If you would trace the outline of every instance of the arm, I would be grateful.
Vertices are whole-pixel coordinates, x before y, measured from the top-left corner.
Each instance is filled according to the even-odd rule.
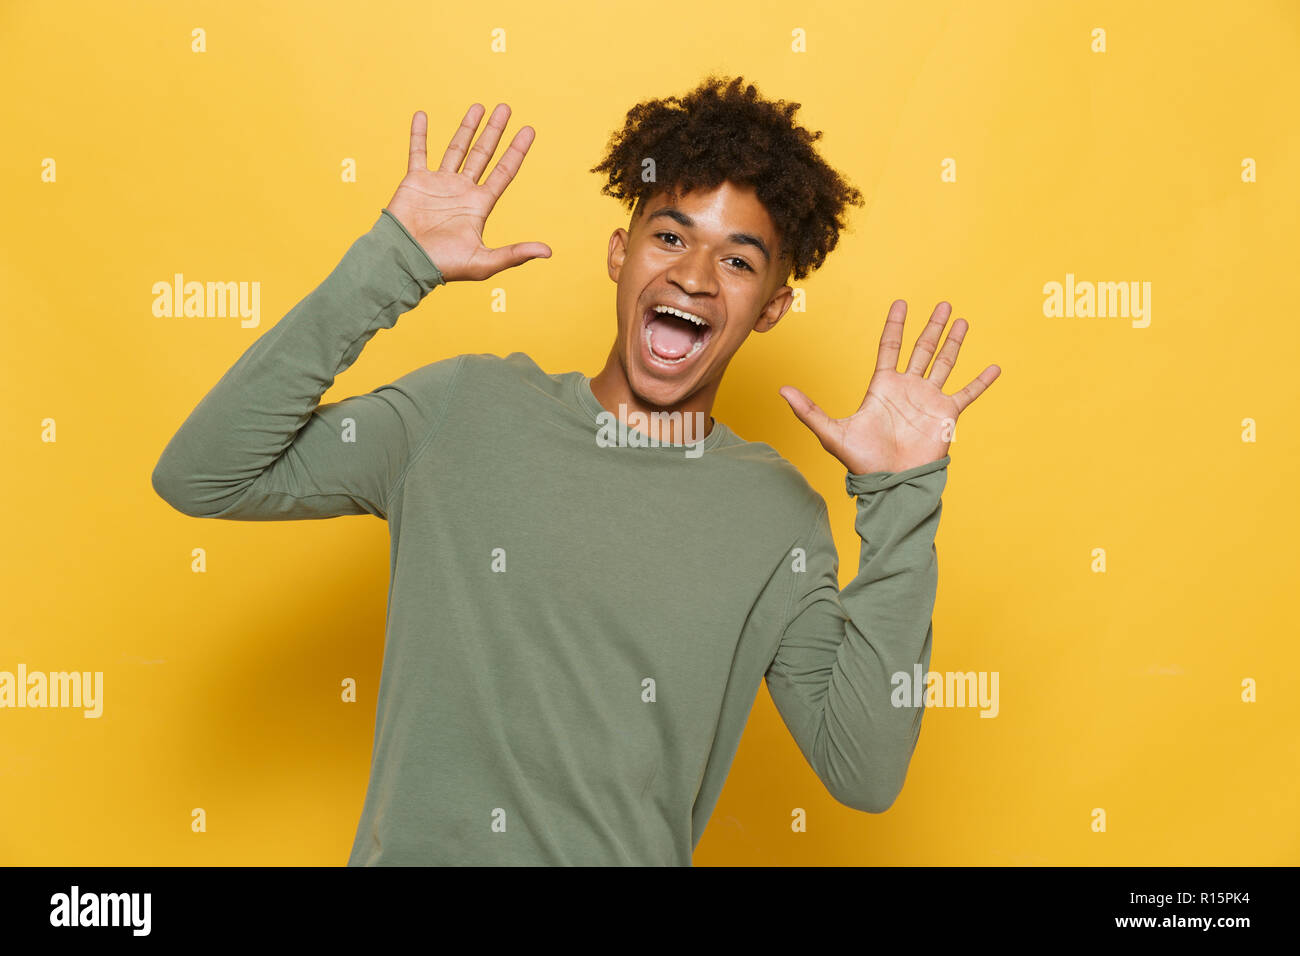
[[[841,592],[838,582],[838,560],[824,504],[799,544],[807,554],[807,572],[793,573],[786,629],[765,678],[782,719],[815,773],[838,802],[866,812],[885,812],[900,792],[920,731],[922,709],[891,705],[892,675],[901,671],[911,678],[915,664],[928,672],[931,652],[932,614],[937,585],[937,554],[934,544],[950,457],[897,473],[848,474],[845,488],[857,497],[856,530],[861,539],[858,574]]]
[[[473,104],[453,137],[436,171],[426,166],[427,116],[418,110],[412,120],[407,173],[371,230],[356,241],[326,280],[250,347],[201,402],[167,446],[153,472],[153,487],[165,501],[191,516],[255,520],[314,518],[367,513],[387,518],[390,495],[433,432],[464,359],[437,361],[375,391],[317,408],[322,395],[380,328],[389,328],[437,284],[468,279],[480,280],[551,252],[545,244],[532,242],[491,249],[481,241],[485,220],[520,167],[534,136],[531,127],[523,126],[482,184],[478,182],[496,149],[510,111],[500,103],[473,148],[469,149],[482,117],[482,106]]]
[[[940,390],[957,358],[967,323],[957,319],[937,356],[934,352],[952,309],[941,301],[916,343],[904,372],[897,371],[907,303],[895,300],[882,332],[875,370],[859,410],[845,419],[832,419],[799,390],[786,385],[780,392],[829,453],[847,467],[846,490],[858,496],[856,529],[862,540],[858,575],[839,593],[835,552],[823,505],[808,537],[809,580],[798,588],[767,683],[784,719],[809,762],[835,798],[857,809],[882,813],[898,797],[920,729],[921,709],[891,704],[891,678],[897,671],[929,670],[932,632],[931,621],[937,584],[937,553],[934,546],[956,418],[1001,374],[998,366],[988,366],[974,381],[950,396]]]
[[[152,474],[153,487],[166,502],[190,516],[250,520],[302,519],[368,513],[386,518],[388,496],[434,421],[434,407],[421,394],[449,390],[459,364],[453,360],[432,364],[380,389],[317,409],[321,397],[338,375],[356,360],[367,341],[381,328],[389,328],[443,279],[439,270],[395,218],[385,209],[369,231],[355,241],[327,279],[249,347],[208,393],[169,442]]]

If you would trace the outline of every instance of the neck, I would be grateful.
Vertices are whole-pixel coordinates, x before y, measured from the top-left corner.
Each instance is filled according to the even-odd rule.
[[[626,424],[631,413],[640,413],[646,417],[637,419],[636,428],[660,442],[684,444],[703,440],[712,431],[714,424],[711,413],[718,386],[716,382],[671,405],[661,406],[644,401],[633,392],[615,345],[611,351],[602,370],[590,380],[591,390],[601,406]],[[697,434],[697,413],[703,415],[705,431],[703,435]]]

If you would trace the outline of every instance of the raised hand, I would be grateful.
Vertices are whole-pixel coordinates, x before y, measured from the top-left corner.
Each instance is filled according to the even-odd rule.
[[[800,390],[788,385],[779,390],[797,416],[816,436],[824,448],[856,475],[879,471],[900,472],[946,456],[958,415],[1001,374],[998,365],[989,365],[975,380],[951,395],[944,395],[942,387],[954,365],[969,323],[959,318],[954,322],[928,376],[925,372],[952,310],[948,302],[939,303],[913,349],[906,371],[897,371],[907,305],[902,299],[892,303],[881,337],[876,367],[863,401],[856,413],[844,419],[832,419]]]
[[[482,105],[471,105],[450,143],[437,170],[428,169],[426,148],[427,116],[418,110],[412,118],[408,170],[387,207],[425,250],[446,281],[481,280],[537,257],[550,257],[551,249],[542,242],[525,242],[492,249],[484,244],[482,236],[486,218],[520,167],[535,134],[530,126],[520,128],[484,183],[477,183],[496,148],[511,112],[506,104],[498,104],[471,150],[470,143],[484,114]]]

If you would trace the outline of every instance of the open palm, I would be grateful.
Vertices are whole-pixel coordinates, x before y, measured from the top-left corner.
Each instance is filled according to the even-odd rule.
[[[907,306],[904,300],[896,300],[891,306],[881,337],[875,370],[860,408],[848,418],[832,419],[799,389],[787,385],[780,390],[797,416],[819,440],[823,447],[855,474],[904,471],[946,456],[958,415],[1000,375],[1000,367],[991,364],[974,381],[949,396],[941,389],[954,365],[968,324],[963,318],[954,322],[928,376],[926,371],[951,312],[950,304],[941,301],[914,347],[906,371],[897,371]]]
[[[487,247],[482,238],[485,221],[503,192],[516,175],[535,136],[532,127],[524,126],[516,133],[509,147],[481,185],[478,181],[496,149],[511,111],[506,104],[498,104],[472,150],[469,145],[482,118],[483,107],[476,103],[468,110],[436,170],[427,168],[427,116],[418,110],[412,118],[408,170],[387,207],[425,250],[446,281],[481,280],[534,258],[551,256],[550,247],[540,242],[521,242],[498,248]]]

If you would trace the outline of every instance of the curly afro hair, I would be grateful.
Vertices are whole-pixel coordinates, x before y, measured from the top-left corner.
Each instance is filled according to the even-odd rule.
[[[847,205],[863,205],[862,195],[817,155],[812,144],[823,135],[795,125],[792,117],[802,104],[763,100],[755,87],[739,77],[729,79],[711,74],[701,85],[683,97],[657,99],[637,104],[628,111],[623,129],[612,134],[604,160],[589,172],[609,174],[601,193],[616,198],[636,214],[649,198],[665,190],[677,195],[701,188],[711,191],[726,181],[752,188],[772,219],[796,281],[818,268],[837,243]],[[646,158],[654,159],[655,181],[643,182],[641,169]]]

